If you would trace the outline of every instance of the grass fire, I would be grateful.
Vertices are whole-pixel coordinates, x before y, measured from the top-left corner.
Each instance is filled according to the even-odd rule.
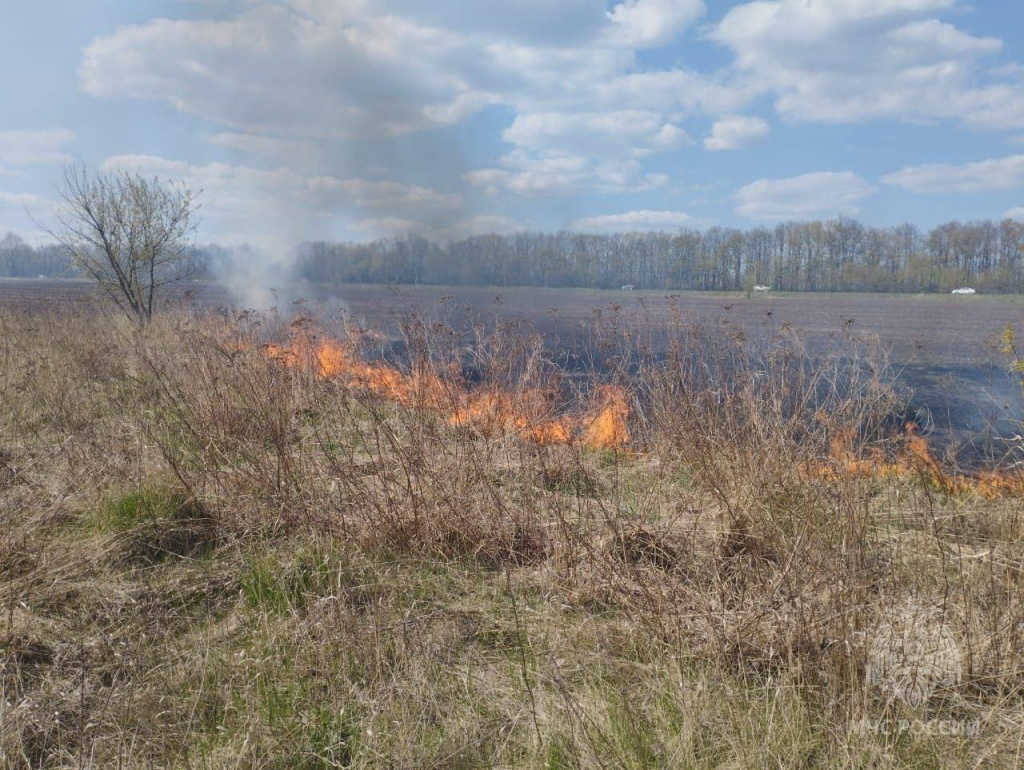
[[[626,448],[630,442],[628,423],[630,408],[625,388],[611,385],[598,386],[593,403],[585,415],[578,417],[566,415],[554,416],[552,406],[557,394],[534,388],[505,391],[490,389],[471,389],[458,379],[447,383],[435,374],[408,376],[392,365],[366,363],[352,347],[299,324],[288,345],[267,344],[263,348],[269,357],[287,367],[303,370],[323,380],[341,380],[354,387],[403,405],[423,407],[447,414],[449,424],[455,426],[472,426],[485,434],[510,433],[544,444],[576,444],[594,450],[616,450]]]
[[[808,352],[796,331],[782,326],[764,340],[678,319],[656,330],[668,343],[652,352],[650,329],[607,314],[593,319],[591,365],[569,368],[527,328],[484,322],[458,327],[405,315],[391,337],[341,318],[173,311],[144,327],[81,307],[1,312],[0,593],[5,618],[0,640],[0,754],[8,766],[402,766],[693,767],[731,765],[933,766],[941,753],[1003,766],[1019,749],[1023,665],[1024,485],[1011,463],[968,472],[934,450],[924,431],[908,423],[906,395],[874,340],[837,333],[833,350]],[[892,671],[905,624],[941,634],[943,657],[907,684]],[[887,729],[900,721],[967,726],[929,733]]]
[[[0,125],[0,770],[485,770],[649,770],[1024,768],[1024,253],[1024,0],[167,0],[163,2],[7,1],[0,28],[5,77]]]

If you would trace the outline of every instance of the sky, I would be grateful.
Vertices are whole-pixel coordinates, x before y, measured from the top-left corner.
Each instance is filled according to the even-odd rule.
[[[78,162],[98,171],[128,171],[180,181],[201,192],[201,240],[273,248],[314,239],[364,240],[413,232],[440,240],[481,233],[571,229],[595,233],[721,226],[747,227],[846,215],[880,227],[910,221],[924,228],[949,220],[1024,218],[1024,4],[1016,0],[760,0],[32,0],[6,0],[0,25],[0,227],[37,242],[56,202],[65,165]]]

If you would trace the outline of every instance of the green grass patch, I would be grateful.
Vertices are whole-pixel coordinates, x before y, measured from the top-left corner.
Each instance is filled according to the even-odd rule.
[[[120,540],[123,559],[132,566],[151,566],[170,558],[200,558],[212,555],[217,539],[214,523],[202,506],[181,490],[158,486],[150,486],[108,498],[86,522],[86,526],[100,532],[116,534]]]
[[[264,610],[281,614],[303,609],[312,597],[327,595],[334,589],[350,582],[349,565],[344,556],[333,548],[314,547],[301,550],[290,559],[286,560],[279,555],[259,556],[250,559],[242,575],[241,582],[242,597],[247,607],[253,610]]]
[[[138,489],[127,493],[109,497],[100,507],[92,521],[100,530],[112,532],[125,532],[144,524],[156,521],[175,522],[195,521],[206,518],[206,514],[198,503],[190,499],[184,491],[164,487],[152,486]]]

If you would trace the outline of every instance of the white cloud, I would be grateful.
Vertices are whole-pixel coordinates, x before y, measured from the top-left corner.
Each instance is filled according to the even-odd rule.
[[[1024,154],[958,165],[950,164],[930,164],[906,167],[897,172],[882,177],[882,182],[920,193],[974,193],[995,190],[1006,190],[1024,187]]]
[[[667,175],[660,173],[644,173],[638,161],[595,161],[585,157],[554,152],[530,153],[523,150],[516,150],[501,159],[502,168],[490,168],[471,171],[462,176],[464,180],[492,195],[504,190],[518,195],[569,194],[585,191],[594,191],[608,194],[647,191],[667,187],[670,181]]]
[[[0,211],[5,221],[0,227],[0,235],[12,230],[31,243],[49,242],[49,236],[40,229],[38,222],[45,222],[53,212],[54,202],[35,194],[0,191]]]
[[[692,23],[707,11],[703,0],[624,0],[606,14],[613,24],[613,28],[606,33],[610,39],[626,45],[641,48],[651,48],[665,45],[674,39]]]
[[[713,124],[711,134],[703,140],[705,148],[710,151],[719,151],[739,149],[749,146],[766,137],[770,132],[770,128],[767,122],[760,118],[752,116],[733,115],[723,117]]]
[[[507,105],[516,116],[506,132],[506,140],[544,161],[555,154],[582,157],[595,167],[606,161],[621,164],[640,157],[677,149],[691,142],[680,122],[688,114],[741,110],[753,91],[734,87],[726,77],[711,77],[684,70],[637,71],[636,49],[678,37],[704,10],[702,0],[624,0],[609,10],[606,0],[497,0],[483,5],[471,0],[426,4],[405,0],[281,0],[250,0],[241,12],[217,21],[161,20],[125,27],[95,40],[87,47],[79,73],[83,89],[94,96],[152,98],[168,101],[179,109],[233,128],[216,136],[219,145],[276,159],[297,148],[280,144],[300,137],[378,143],[396,135],[458,123],[489,105]],[[342,156],[334,144],[330,158]]]
[[[42,206],[48,203],[45,199],[37,195],[28,193],[12,193],[0,191],[0,206],[8,207],[29,208]]]
[[[449,228],[454,237],[462,237],[492,234],[505,235],[525,231],[525,226],[516,220],[506,217],[495,215],[480,215],[459,221]]]
[[[534,39],[515,39],[488,24],[470,24],[468,30],[448,13],[430,14],[402,2],[404,13],[388,13],[385,6],[360,0],[285,0],[252,0],[245,11],[217,21],[159,19],[97,38],[86,48],[79,74],[83,89],[94,96],[126,96],[167,100],[178,109],[252,132],[281,132],[326,137],[392,136],[460,122],[492,103],[528,108],[528,104],[565,104],[569,96],[624,72],[635,62],[633,50],[599,40],[600,28],[575,45],[552,45],[540,34]],[[595,0],[573,0],[585,15],[604,17]],[[450,26],[436,26],[416,18],[447,20]],[[603,18],[604,29],[613,23]]]
[[[696,224],[696,220],[683,212],[638,210],[619,214],[590,217],[577,220],[571,225],[574,230],[597,233],[617,233],[647,231],[672,231]]]
[[[373,181],[362,179],[336,179],[332,177],[318,177],[309,180],[310,189],[315,193],[341,193],[344,198],[361,207],[387,209],[404,209],[457,208],[462,205],[462,199],[459,195],[443,193],[429,188],[390,181]]]
[[[1003,219],[1012,219],[1024,223],[1024,207],[1016,207],[1004,212]]]
[[[392,135],[459,120],[486,102],[486,95],[475,91],[459,73],[471,54],[463,37],[439,28],[417,26],[395,16],[377,16],[362,2],[304,2],[293,8],[268,2],[253,2],[245,12],[223,21],[157,20],[141,25],[121,27],[113,34],[95,39],[85,50],[80,75],[84,91],[96,96],[128,96],[169,100],[179,109],[234,126],[333,136],[373,131]]]
[[[999,130],[1024,127],[1024,86],[1018,80],[981,82],[978,76],[978,61],[1001,51],[1002,41],[991,37],[976,37],[934,17],[955,7],[954,0],[760,0],[735,6],[710,33],[713,39],[733,49],[736,67],[750,83],[777,96],[776,109],[787,118],[806,121],[857,122],[873,119],[921,120],[938,119],[954,120],[976,128]]]
[[[310,143],[277,138],[259,134],[224,132],[209,137],[209,143],[230,150],[278,161],[303,163],[312,161],[315,156],[315,149]]]
[[[67,130],[54,130],[28,131],[20,130],[0,132],[0,167],[42,164],[59,164],[71,162],[71,156],[66,150],[66,146],[75,140],[75,134]]]
[[[670,122],[659,112],[636,110],[565,113],[557,112],[529,113],[517,116],[511,126],[502,133],[507,142],[532,151],[546,151],[594,157],[644,157],[655,153],[675,150],[693,143],[686,131]]]
[[[191,188],[204,190],[210,205],[221,207],[245,207],[255,198],[277,194],[284,198],[300,200],[323,213],[332,213],[334,207],[347,204],[362,208],[389,209],[457,208],[463,203],[460,196],[441,192],[428,188],[389,181],[374,181],[362,179],[339,179],[328,176],[306,177],[286,168],[268,171],[245,166],[214,163],[200,166],[152,156],[126,156],[109,157],[101,164],[104,170],[120,169],[155,175],[168,179],[185,181]]]
[[[1010,62],[990,69],[988,74],[998,77],[1024,77],[1024,64],[1017,62]]]
[[[374,0],[374,4],[383,12],[405,17],[424,25],[459,29],[471,33],[497,36],[518,41],[566,46],[590,39],[606,22],[607,0],[467,0],[449,0],[430,2],[419,0]],[[313,5],[331,4],[336,0],[313,0]]]
[[[473,236],[493,234],[504,235],[525,231],[525,225],[508,217],[493,215],[479,215],[477,216],[458,220],[448,226],[441,226],[413,219],[391,217],[387,218],[369,218],[356,221],[352,227],[368,238],[417,234],[435,241],[457,240]]]
[[[754,219],[772,220],[789,219],[805,219],[845,214],[854,215],[859,212],[856,203],[874,193],[875,189],[862,178],[851,172],[818,172],[785,179],[762,179],[742,187],[735,197],[737,204],[736,213]]]
[[[647,191],[667,186],[670,178],[664,173],[645,173],[638,160],[657,154],[679,149],[693,143],[687,132],[658,112],[646,110],[621,110],[602,112],[536,112],[520,114],[503,133],[503,138],[517,148],[500,159],[500,166],[475,170],[464,175],[463,179],[493,195],[503,190],[519,195],[566,194],[594,191],[609,194]]]
[[[762,91],[762,87],[748,80],[739,80],[727,74],[706,74],[678,68],[667,70],[628,71],[608,77],[595,77],[586,84],[587,88],[580,97],[587,104],[613,110],[660,110],[670,113],[720,115],[740,111]]]

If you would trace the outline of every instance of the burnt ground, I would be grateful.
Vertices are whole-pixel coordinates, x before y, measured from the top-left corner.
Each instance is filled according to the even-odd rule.
[[[461,326],[470,320],[523,320],[545,336],[546,344],[555,351],[575,351],[590,342],[586,326],[596,313],[617,314],[635,328],[649,331],[657,354],[657,332],[669,318],[673,303],[686,321],[756,337],[791,324],[812,352],[827,347],[832,339],[847,333],[877,337],[891,351],[891,361],[901,383],[912,391],[913,416],[928,423],[935,443],[958,448],[959,459],[969,464],[1006,453],[1006,439],[1020,432],[1018,421],[1024,417],[1024,402],[1018,384],[1009,376],[998,350],[998,338],[1008,323],[1019,327],[1024,315],[1024,296],[885,295],[881,294],[773,294],[745,298],[740,294],[650,291],[631,292],[566,289],[475,287],[392,287],[381,285],[350,285],[334,288],[310,286],[292,287],[288,296],[301,298],[280,304],[289,313],[294,305],[332,317],[342,311],[371,328],[396,332],[398,315],[415,310],[427,318]],[[42,280],[0,280],[0,307],[87,302],[93,291],[84,281]],[[186,289],[189,301],[204,307],[227,307],[235,305],[227,291],[215,284],[197,283]]]

